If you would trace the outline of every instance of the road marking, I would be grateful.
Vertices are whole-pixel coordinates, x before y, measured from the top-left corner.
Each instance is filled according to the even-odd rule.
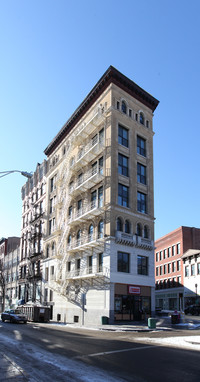
[[[90,354],[79,356],[73,357],[73,359],[77,359],[90,357],[94,357],[99,356],[112,354],[125,352],[134,351],[142,350],[147,349],[158,347],[161,345],[146,345],[148,346],[143,346],[131,348],[122,349],[110,351],[96,353]]]

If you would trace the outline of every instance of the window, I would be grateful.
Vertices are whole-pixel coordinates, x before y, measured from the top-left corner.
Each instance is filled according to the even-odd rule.
[[[169,247],[168,250],[168,257],[171,257],[171,247]]]
[[[78,216],[80,216],[82,212],[82,200],[83,199],[79,200],[77,204],[78,210]]]
[[[118,253],[118,266],[117,268],[118,272],[122,272],[129,273],[129,253],[119,252]]]
[[[104,227],[104,223],[103,220],[101,220],[98,225],[98,238],[103,238]]]
[[[82,184],[83,180],[83,175],[81,172],[78,176],[78,186]]]
[[[99,172],[102,176],[103,174],[103,158],[102,156],[99,160]]]
[[[118,204],[124,207],[129,207],[129,187],[125,186],[121,184],[118,184]]]
[[[177,262],[177,271],[180,271],[181,269],[181,261],[179,259]]]
[[[103,186],[102,186],[98,188],[98,207],[103,207]]]
[[[141,138],[143,137],[137,136],[137,153],[145,157],[146,157],[146,143],[145,139]]]
[[[88,273],[92,273],[92,264],[93,256],[92,255],[88,257]]]
[[[164,249],[164,259],[168,258],[167,257],[167,251],[168,250]]]
[[[125,156],[119,153],[118,156],[118,173],[120,174],[128,177],[129,176],[128,171],[128,157]]]
[[[146,127],[149,128],[149,122],[150,121],[146,120]]]
[[[69,246],[71,243],[71,234],[69,234],[67,242]]]
[[[159,267],[156,267],[156,276],[160,275],[159,274]]]
[[[144,124],[144,116],[142,112],[141,111],[139,115],[140,119],[140,122],[143,126]]]
[[[96,161],[93,165],[92,163],[92,175],[95,175],[97,172],[97,163]]]
[[[103,268],[103,253],[100,253],[98,256],[98,272],[102,272]]]
[[[160,251],[160,262],[162,259],[162,251]]]
[[[149,229],[147,225],[145,225],[144,228],[144,238],[148,239],[149,237]]]
[[[147,213],[147,201],[146,194],[144,194],[138,191],[137,194],[137,210],[142,213]]]
[[[159,252],[157,252],[156,255],[156,262],[158,262],[159,256]]]
[[[92,209],[96,207],[96,201],[97,195],[97,191],[96,190],[92,192],[91,195],[91,207]]]
[[[119,100],[118,102],[117,100],[117,108],[119,111],[120,104]]]
[[[91,241],[93,240],[94,228],[92,224],[89,226],[88,234],[88,238],[90,242]]]
[[[70,219],[72,216],[72,206],[70,206],[68,210],[68,215]]]
[[[167,264],[164,264],[164,274],[168,273],[167,272]]]
[[[142,225],[139,223],[138,223],[136,228],[136,232],[137,236],[140,236],[141,238],[142,234]]]
[[[125,101],[122,101],[121,108],[122,111],[125,115],[127,112],[127,107]]]
[[[200,263],[197,263],[197,273],[199,276],[200,272]]]
[[[185,277],[189,277],[189,266],[185,266]]]
[[[146,184],[146,166],[143,165],[139,163],[137,163],[137,182],[144,184]]]
[[[172,256],[176,255],[175,254],[175,245],[173,245],[172,248]]]
[[[168,263],[168,273],[171,273],[171,263]]]
[[[122,233],[123,229],[123,226],[121,218],[117,218],[117,231],[121,231]]]
[[[119,125],[118,128],[118,143],[126,147],[128,147],[128,129],[127,129],[121,125]]]
[[[148,275],[148,257],[144,256],[139,256],[138,254],[137,259],[137,264],[138,274],[144,275]]]
[[[176,270],[176,263],[174,262],[172,262],[172,272],[175,272]]]
[[[76,267],[77,275],[79,275],[80,271],[80,259],[77,259],[76,262]]]
[[[104,139],[104,128],[102,128],[99,132],[99,142],[102,143]]]
[[[195,274],[195,264],[191,264],[191,276],[194,276]]]
[[[177,246],[177,254],[180,254],[180,243],[178,243]]]
[[[164,274],[163,273],[163,266],[160,266],[160,275]]]
[[[125,233],[130,234],[130,222],[127,220],[125,220]]]
[[[133,110],[129,109],[129,117],[132,117],[132,111]]]
[[[78,230],[77,235],[77,245],[78,247],[81,243],[81,230]]]

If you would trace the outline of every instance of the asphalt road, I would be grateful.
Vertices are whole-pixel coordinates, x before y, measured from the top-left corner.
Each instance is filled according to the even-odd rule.
[[[188,350],[165,346],[155,343],[151,344],[146,341],[147,337],[157,339],[166,337],[200,335],[200,331],[179,330],[175,331],[159,331],[147,333],[129,332],[110,332],[77,328],[71,328],[64,326],[55,326],[48,324],[13,324],[0,322],[0,355],[9,359],[12,365],[17,367],[19,371],[18,378],[14,381],[45,382],[55,381],[63,382],[67,381],[116,382],[124,381],[137,382],[159,382],[163,381],[172,382],[199,382],[200,376],[200,351]],[[0,381],[6,381],[1,371],[0,365]]]

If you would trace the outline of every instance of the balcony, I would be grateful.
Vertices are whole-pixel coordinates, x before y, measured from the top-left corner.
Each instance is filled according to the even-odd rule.
[[[103,211],[103,202],[101,201],[96,200],[85,205],[80,209],[71,215],[68,219],[68,225],[75,225],[79,223],[81,221],[86,221],[87,219],[91,219],[92,217],[101,215]]]
[[[42,272],[28,272],[27,277],[27,279],[39,279],[37,280],[42,279]]]
[[[91,267],[82,268],[74,270],[73,270],[69,272],[66,272],[66,278],[67,280],[82,279],[91,278],[104,277],[109,278],[110,274],[110,270],[106,267],[101,266],[99,267],[94,267],[95,266]]]
[[[76,142],[76,144],[79,144],[81,142],[90,134],[102,123],[103,123],[105,119],[104,108],[100,106],[98,106],[90,120],[87,122],[82,123],[82,125],[81,126],[77,128],[75,140]]]
[[[71,243],[68,243],[67,250],[68,252],[72,252],[83,251],[90,248],[95,247],[96,252],[102,252],[104,244],[104,236],[102,233],[98,233],[98,235],[93,234],[91,235],[82,235],[81,238],[73,240]]]
[[[84,166],[91,162],[95,157],[101,153],[104,147],[104,139],[99,140],[99,136],[97,135],[85,146],[81,149],[76,157],[73,162],[71,168],[72,171],[77,171]]]
[[[152,249],[154,248],[154,243],[151,239],[140,237],[142,236],[137,236],[137,246],[140,247],[151,250]]]
[[[104,177],[103,170],[100,170],[99,172],[98,168],[94,168],[89,171],[81,175],[83,176],[81,177],[74,182],[73,183],[69,188],[69,195],[70,195],[74,197],[80,193],[80,192],[84,192],[91,188],[96,184],[100,182],[103,178]]]
[[[136,237],[137,236],[133,235],[119,231],[116,231],[115,238],[116,238],[116,242],[123,245],[127,245],[131,246],[136,245]]]
[[[115,238],[116,238],[116,242],[123,245],[135,246],[150,250],[152,250],[154,242],[152,240],[135,235],[125,233],[120,231],[116,231]]]

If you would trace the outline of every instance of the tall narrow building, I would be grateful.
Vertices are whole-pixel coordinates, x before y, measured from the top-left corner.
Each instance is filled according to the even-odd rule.
[[[154,277],[154,204],[153,169],[153,113],[159,103],[156,99],[114,68],[111,65],[45,150],[48,160],[48,170],[46,176],[46,227],[44,239],[43,275],[44,283],[44,302],[52,306],[52,318],[66,322],[79,322],[80,324],[99,323],[109,318],[110,322],[118,320],[139,320],[152,314],[155,310],[154,301],[155,284]]]

